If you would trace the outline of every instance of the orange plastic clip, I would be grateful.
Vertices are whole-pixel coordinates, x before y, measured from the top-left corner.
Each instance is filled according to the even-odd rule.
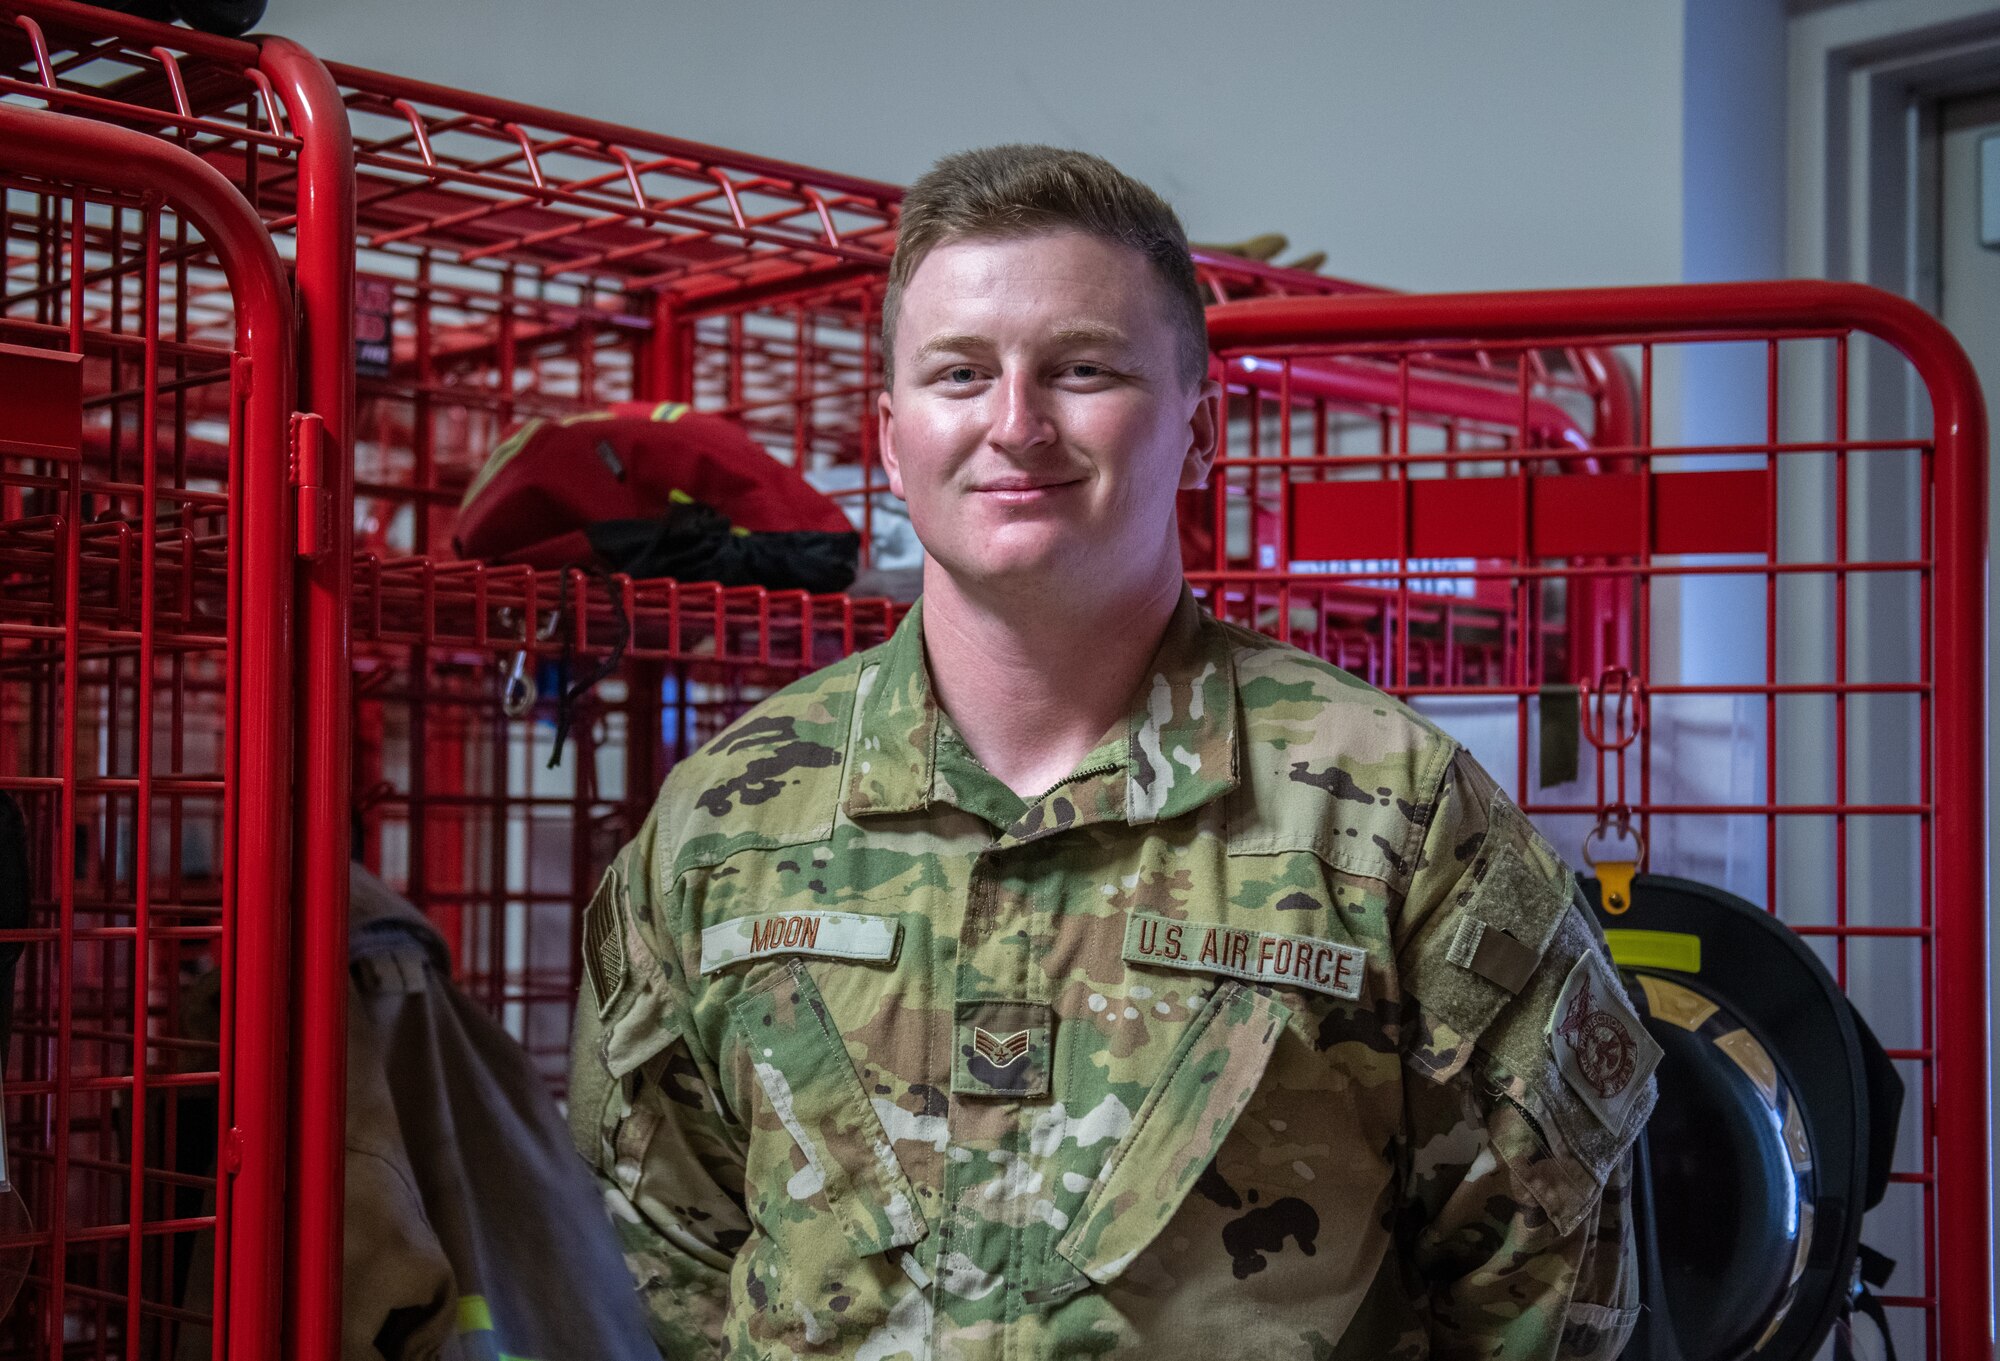
[[[1633,903],[1633,881],[1645,859],[1646,847],[1644,835],[1632,826],[1629,809],[1608,809],[1600,815],[1597,825],[1583,838],[1582,859],[1595,873],[1600,882],[1603,908],[1609,915],[1623,915]],[[1592,856],[1592,844],[1615,830],[1622,841],[1628,838],[1635,847],[1630,857],[1599,861]]]
[[[1603,861],[1594,866],[1602,888],[1602,899],[1604,910],[1611,915],[1623,915],[1632,905],[1632,883],[1638,869],[1637,861]]]

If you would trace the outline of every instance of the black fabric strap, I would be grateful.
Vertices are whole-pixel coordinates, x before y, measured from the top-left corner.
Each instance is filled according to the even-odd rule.
[[[725,586],[760,586],[774,590],[803,590],[816,595],[844,590],[853,582],[858,566],[859,534],[822,531],[738,532],[717,509],[697,502],[679,502],[658,518],[604,521],[586,527],[585,534],[595,551],[611,569],[638,579],[668,578],[691,582],[715,582]]]
[[[1833,1332],[1833,1355],[1836,1361],[1897,1361],[1897,1355],[1884,1307],[1876,1296],[1862,1288],[1837,1320]],[[1878,1345],[1857,1350],[1855,1332],[1857,1314],[1872,1322],[1876,1334],[1880,1340]]]
[[[1884,1288],[1896,1267],[1895,1260],[1865,1244],[1858,1247],[1853,1290],[1836,1321],[1833,1340],[1835,1361],[1896,1361],[1896,1352],[1885,1309],[1880,1300],[1868,1287]],[[1880,1339],[1879,1346],[1857,1351],[1855,1315],[1871,1320]]]
[[[581,630],[573,617],[568,619],[558,674],[560,691],[556,708],[554,743],[546,768],[553,769],[558,766],[573,722],[578,701],[598,683],[618,668],[632,636],[632,623],[616,581],[609,574],[594,566],[580,565],[568,569],[603,584],[617,622],[617,632],[610,649],[585,672],[572,678],[577,637]],[[565,587],[558,614],[570,609],[571,599],[565,575]]]

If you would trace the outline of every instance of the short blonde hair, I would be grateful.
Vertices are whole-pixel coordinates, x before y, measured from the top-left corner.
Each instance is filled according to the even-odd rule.
[[[1019,143],[965,151],[941,159],[905,194],[882,314],[882,354],[885,385],[893,373],[895,335],[902,293],[924,258],[939,245],[975,238],[1006,239],[1065,229],[1082,231],[1140,252],[1161,284],[1169,316],[1179,332],[1180,375],[1190,388],[1206,375],[1209,353],[1203,305],[1184,230],[1172,208],[1156,192],[1094,154]]]

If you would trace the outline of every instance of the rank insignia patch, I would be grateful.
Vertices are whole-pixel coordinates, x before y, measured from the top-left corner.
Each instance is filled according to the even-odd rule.
[[[952,1065],[952,1092],[965,1096],[1028,1097],[1047,1095],[1053,1025],[1051,1008],[1040,1002],[1005,1001],[968,1001],[956,1005]]]
[[[1031,1031],[1021,1030],[1004,1037],[998,1037],[975,1025],[973,1032],[973,1043],[978,1055],[995,1068],[1007,1068],[1028,1054]]]

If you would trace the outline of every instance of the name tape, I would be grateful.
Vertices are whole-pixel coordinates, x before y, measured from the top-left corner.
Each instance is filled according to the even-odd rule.
[[[900,923],[894,918],[829,911],[802,911],[731,919],[707,927],[702,931],[700,974],[707,975],[734,963],[784,953],[814,955],[864,961],[887,961],[894,958]]]
[[[1148,913],[1134,913],[1128,919],[1122,953],[1125,961],[1216,973],[1249,981],[1294,985],[1352,1001],[1360,998],[1367,951],[1341,942],[1242,928],[1175,920]]]

